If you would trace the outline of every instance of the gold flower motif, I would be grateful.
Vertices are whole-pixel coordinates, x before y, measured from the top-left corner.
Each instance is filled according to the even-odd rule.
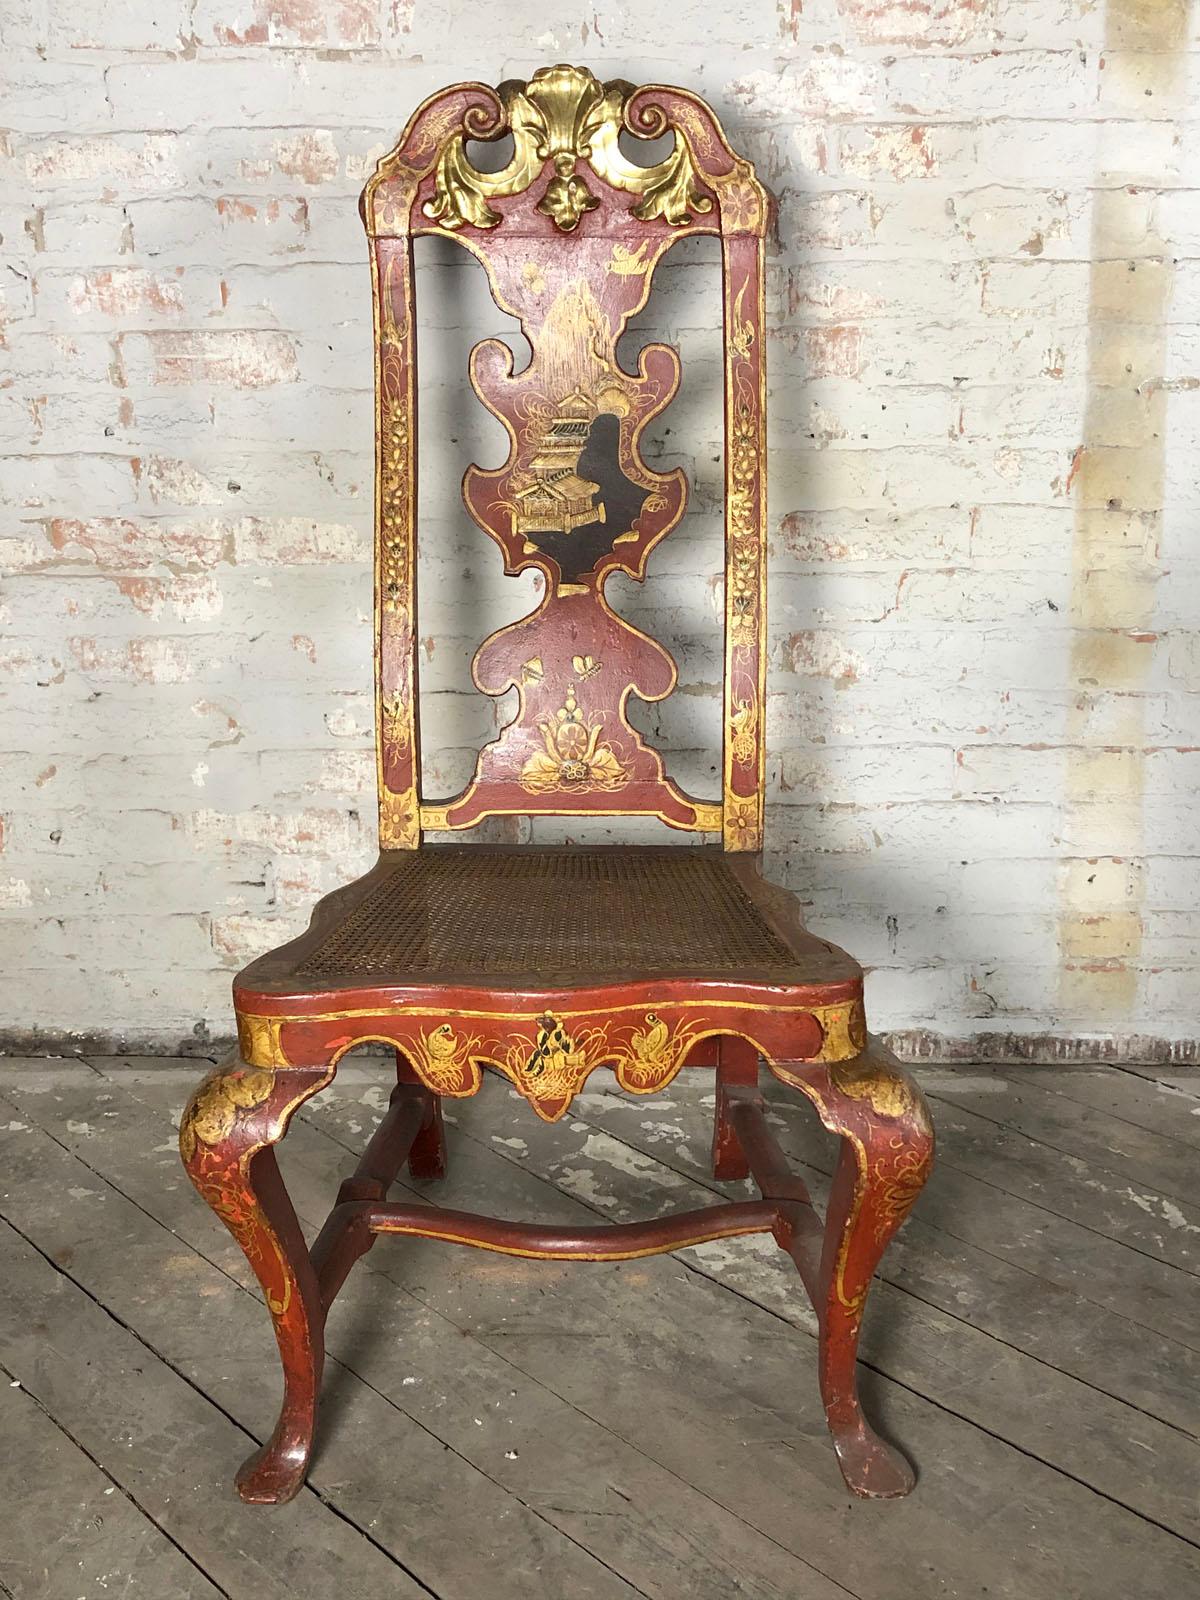
[[[761,846],[761,826],[757,801],[745,801],[727,798],[725,809],[724,830],[726,842],[735,850],[755,850]]]
[[[545,748],[532,754],[523,765],[519,780],[523,788],[534,795],[567,789],[576,792],[611,791],[622,787],[629,781],[629,774],[609,745],[601,741],[602,717],[589,721],[577,701],[573,685],[569,685],[562,708],[552,715],[539,719],[538,726]]]

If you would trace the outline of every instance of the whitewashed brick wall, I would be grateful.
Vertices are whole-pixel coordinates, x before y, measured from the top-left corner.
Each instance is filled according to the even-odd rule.
[[[372,858],[369,524],[372,425],[369,286],[355,197],[419,98],[458,77],[498,81],[565,58],[610,76],[681,83],[708,96],[781,199],[780,232],[770,265],[772,488],[769,872],[801,893],[812,925],[869,963],[872,1018],[909,1051],[1194,1053],[1200,868],[1200,545],[1200,206],[1197,202],[1199,10],[1180,0],[690,0],[670,6],[373,0],[9,0],[0,27],[2,567],[1,1030],[6,1041],[196,1048],[229,1032],[231,970],[302,925],[312,901]],[[532,581],[504,582],[495,552],[457,507],[463,464],[499,459],[498,429],[463,389],[472,339],[509,330],[462,253],[433,242],[422,263],[425,726],[430,785],[449,788],[498,713],[469,689],[466,656],[491,625],[528,607]],[[692,687],[642,717],[675,754],[678,774],[714,793],[720,492],[717,309],[712,249],[697,241],[663,279],[638,328],[680,343],[688,378],[653,447],[694,477],[693,512],[619,601],[673,644]]]

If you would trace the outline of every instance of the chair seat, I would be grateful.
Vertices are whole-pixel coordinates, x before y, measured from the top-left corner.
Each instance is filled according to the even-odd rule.
[[[432,847],[384,854],[369,874],[320,901],[306,934],[251,964],[234,984],[242,994],[274,995],[448,984],[487,989],[569,989],[658,980],[720,980],[724,983],[779,986],[839,984],[861,977],[854,961],[801,928],[792,897],[765,882],[746,858],[687,847],[521,848],[478,846]]]

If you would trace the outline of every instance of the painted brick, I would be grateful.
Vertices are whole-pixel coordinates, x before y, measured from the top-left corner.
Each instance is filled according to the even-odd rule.
[[[1193,814],[1200,740],[1196,453],[1200,442],[1200,124],[1193,119],[1195,31],[1182,0],[783,0],[684,0],[665,33],[624,7],[585,24],[582,47],[530,5],[290,0],[81,3],[17,6],[0,21],[7,70],[0,220],[4,252],[0,456],[5,807],[0,866],[6,969],[20,975],[10,1024],[135,1034],[191,1049],[229,1030],[229,969],[303,926],[312,901],[368,865],[374,852],[370,560],[373,456],[369,284],[356,195],[412,105],[464,71],[461,40],[470,31],[473,75],[510,77],[580,49],[601,75],[682,82],[711,98],[781,199],[769,270],[772,531],[767,872],[800,892],[817,932],[843,940],[866,961],[873,1026],[941,1035],[1194,1036],[1200,841]],[[468,658],[483,634],[536,602],[537,584],[503,579],[496,553],[462,515],[458,484],[467,462],[500,459],[504,434],[463,389],[473,341],[513,333],[473,260],[445,242],[420,248],[423,759],[429,789],[445,796],[470,776],[476,747],[512,713],[471,691]],[[695,485],[690,517],[652,557],[650,587],[612,586],[620,612],[670,643],[690,691],[633,714],[696,792],[715,793],[719,760],[721,425],[715,243],[680,246],[636,327],[681,346],[685,385],[644,445],[658,466],[682,465]],[[588,830],[547,820],[494,836],[583,837]],[[602,822],[597,839],[660,837],[645,825]]]

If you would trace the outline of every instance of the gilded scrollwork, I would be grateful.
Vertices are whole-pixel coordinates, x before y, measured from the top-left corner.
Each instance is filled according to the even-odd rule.
[[[396,323],[391,266],[389,262],[381,292],[384,314],[381,332],[380,371],[384,414],[381,438],[379,479],[381,558],[380,584],[384,611],[407,617],[410,610],[411,562],[412,463],[406,375],[407,322]]]
[[[727,525],[730,592],[727,597],[730,634],[737,654],[750,658],[757,647],[761,606],[760,593],[762,554],[761,526],[758,511],[759,479],[761,468],[761,429],[756,407],[745,397],[738,404],[731,423],[729,446]]]
[[[427,99],[365,187],[362,213],[375,243],[378,382],[377,573],[378,758],[382,848],[418,845],[423,814],[447,829],[469,828],[495,808],[619,813],[625,803],[679,827],[721,832],[727,850],[761,849],[765,698],[764,666],[763,249],[769,201],[749,162],[735,154],[708,106],[686,90],[600,81],[586,68],[559,64],[492,89],[478,82],[460,83]],[[530,367],[517,375],[487,339],[471,358],[475,389],[509,429],[514,453],[504,473],[477,471],[465,490],[470,513],[504,548],[508,571],[539,564],[554,584],[553,598],[573,601],[599,586],[615,566],[641,575],[649,549],[677,523],[684,500],[683,474],[654,474],[638,454],[639,432],[675,391],[669,348],[656,346],[636,375],[616,360],[615,342],[631,309],[644,304],[652,273],[679,228],[694,224],[725,238],[727,493],[725,762],[720,812],[679,792],[625,718],[620,653],[607,644],[578,710],[588,730],[578,750],[579,716],[568,716],[560,661],[548,688],[537,675],[552,663],[540,637],[532,640],[519,678],[524,694],[516,730],[486,746],[470,785],[450,803],[422,808],[417,791],[413,336],[409,241],[414,234],[449,229],[483,265],[498,303],[519,317],[533,348]],[[476,167],[477,147],[508,136],[513,150],[501,172]],[[643,167],[632,152],[666,135],[673,141],[664,159]],[[575,237],[571,247],[549,247],[554,230]],[[586,629],[580,627],[578,659],[588,665]],[[633,218],[658,224],[641,233]]]
[[[922,1190],[931,1170],[933,1158],[933,1143],[927,1140],[915,1147],[905,1138],[896,1134],[889,1143],[893,1159],[890,1167],[883,1170],[875,1200],[876,1221],[875,1226],[877,1237],[886,1239],[898,1228],[908,1214]]]
[[[268,1068],[236,1066],[232,1068],[223,1067],[206,1078],[191,1098],[181,1120],[179,1136],[180,1151],[185,1162],[193,1160],[198,1144],[216,1146],[229,1136],[240,1112],[257,1107],[268,1099],[275,1085],[275,1072]],[[244,1019],[239,1018],[239,1033]]]
[[[406,290],[401,292],[396,283],[397,257],[387,259],[380,285],[379,401],[381,406],[377,496],[378,583],[380,626],[379,696],[378,717],[380,770],[379,799],[379,832],[381,849],[413,849],[420,840],[419,803],[413,778],[415,736],[414,709],[409,681],[413,643],[413,464],[410,416],[410,328]],[[385,678],[393,687],[383,689]]]
[[[502,218],[489,202],[527,191],[550,161],[554,171],[536,207],[562,231],[571,232],[585,213],[600,204],[576,166],[584,161],[603,182],[637,197],[631,212],[643,222],[660,216],[674,226],[713,210],[713,199],[700,184],[688,143],[677,130],[672,153],[654,166],[642,167],[628,160],[618,145],[632,86],[617,79],[602,85],[588,69],[560,65],[539,70],[528,82],[509,82],[498,89],[505,117],[493,137],[509,131],[514,145],[512,160],[496,174],[478,171],[466,152],[467,132],[458,130],[446,142],[438,159],[434,197],[423,206],[426,216],[451,230],[469,225],[494,228]]]

